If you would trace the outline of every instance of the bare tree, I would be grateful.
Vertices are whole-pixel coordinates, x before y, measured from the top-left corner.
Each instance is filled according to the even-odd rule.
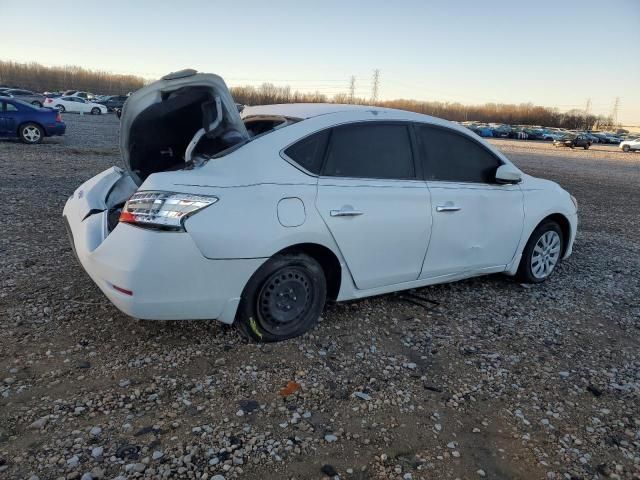
[[[41,92],[48,91],[74,89],[103,94],[124,94],[141,88],[145,83],[143,78],[132,75],[119,75],[104,71],[94,71],[75,66],[47,67],[37,63],[22,63],[0,60],[0,82],[5,85],[19,87]]]

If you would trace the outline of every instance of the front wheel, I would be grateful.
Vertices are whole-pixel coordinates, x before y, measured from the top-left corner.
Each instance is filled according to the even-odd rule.
[[[318,262],[308,255],[299,253],[279,254],[271,258],[256,271],[245,287],[234,323],[244,336],[255,341],[275,342],[300,336],[315,326],[323,310],[326,299],[327,286],[324,271]]]
[[[64,113],[66,110],[64,106],[62,105],[56,105],[55,107],[60,113]]]
[[[624,145],[622,149],[624,153],[625,152],[629,152],[630,150],[630,146],[628,145]]]
[[[553,272],[560,261],[563,248],[563,234],[559,225],[553,221],[549,220],[540,224],[534,231],[528,241],[523,252],[518,271],[518,276],[520,280],[526,283],[540,283],[547,279]]]
[[[91,109],[91,114],[93,115],[97,115],[101,114],[101,110],[97,107],[95,107]]]
[[[23,143],[32,144],[36,144],[41,142],[44,135],[42,128],[38,125],[34,123],[26,123],[20,127],[19,133],[20,139]]]
[[[583,148],[586,150],[588,150],[590,146],[591,145],[585,144]]]

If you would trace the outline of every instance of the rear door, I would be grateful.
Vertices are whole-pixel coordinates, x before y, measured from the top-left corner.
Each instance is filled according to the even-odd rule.
[[[449,128],[417,123],[415,130],[426,182],[431,194],[433,223],[430,243],[420,277],[429,278],[450,275],[480,273],[484,270],[504,267],[513,259],[522,234],[524,220],[523,195],[519,185],[498,184],[495,180],[495,172],[503,162],[484,145],[467,135]]]
[[[319,179],[316,206],[342,253],[358,289],[368,289],[417,280],[428,244],[430,229],[430,204],[429,193],[423,181],[419,180],[416,171],[409,125],[401,122],[375,122],[371,121],[335,127],[331,130],[321,175]]]
[[[78,110],[75,110],[81,112],[85,113],[89,113],[91,109],[91,107],[87,102],[87,101],[82,98],[78,97],[73,98],[74,103],[74,107]]]

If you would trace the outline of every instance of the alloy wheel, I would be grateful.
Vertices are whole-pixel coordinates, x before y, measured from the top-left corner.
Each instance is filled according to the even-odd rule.
[[[39,141],[41,137],[41,131],[36,127],[31,125],[27,125],[29,126],[24,127],[22,131],[23,138],[30,143],[35,143]]]
[[[561,248],[561,242],[559,234],[556,231],[550,230],[542,234],[536,243],[531,256],[531,271],[534,277],[538,279],[543,279],[549,276],[559,261]]]

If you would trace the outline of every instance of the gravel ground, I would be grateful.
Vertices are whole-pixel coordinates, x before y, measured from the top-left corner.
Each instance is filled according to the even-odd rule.
[[[117,120],[112,116],[65,116],[69,135],[33,146],[0,140],[0,210],[4,219],[0,245],[0,478],[81,479],[102,478],[283,479],[287,478],[400,479],[437,478],[554,479],[640,478],[640,222],[640,154],[623,154],[612,147],[596,146],[589,150],[559,150],[540,142],[494,141],[524,171],[557,181],[578,198],[581,223],[573,255],[546,284],[526,287],[501,274],[418,290],[417,294],[438,303],[419,305],[394,295],[328,306],[319,327],[301,338],[273,345],[246,344],[234,330],[214,322],[148,322],[132,320],[116,310],[86,276],[72,255],[60,216],[65,199],[81,182],[117,162]]]

